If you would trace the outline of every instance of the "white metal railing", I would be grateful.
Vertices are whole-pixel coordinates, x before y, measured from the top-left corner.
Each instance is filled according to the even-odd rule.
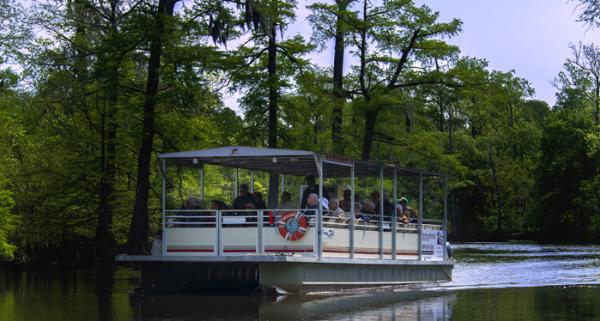
[[[347,257],[388,258],[394,259],[403,252],[399,250],[403,245],[406,253],[414,251],[411,255],[405,254],[402,258],[410,257],[414,259],[422,258],[421,247],[422,229],[443,230],[442,220],[423,219],[419,222],[412,222],[408,224],[394,223],[393,218],[386,216],[381,220],[381,214],[373,214],[323,211],[320,223],[318,210],[283,209],[245,210],[187,210],[165,210],[163,245],[166,249],[163,254],[210,255],[218,256],[244,253],[251,255],[302,253],[302,255],[315,256],[331,255]],[[282,236],[273,237],[279,230],[278,222],[281,216],[289,212],[302,212],[308,219],[307,235],[295,242],[285,241]],[[410,242],[416,243],[407,250],[405,242],[407,236],[414,235]],[[333,232],[344,236],[343,240],[329,238]],[[402,234],[402,241],[397,237]],[[251,228],[253,233],[247,233]]]

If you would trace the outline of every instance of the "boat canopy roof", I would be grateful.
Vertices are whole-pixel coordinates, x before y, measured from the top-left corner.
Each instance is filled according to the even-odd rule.
[[[310,151],[273,148],[264,148],[241,146],[227,146],[222,147],[200,150],[161,154],[157,157],[166,161],[168,165],[173,165],[181,167],[193,167],[202,168],[204,164],[210,164],[228,167],[262,171],[286,175],[303,176],[310,175],[319,176],[319,164],[322,164],[324,176],[329,177],[349,177],[351,168],[354,167],[355,175],[365,177],[378,177],[382,168],[385,176],[393,175],[394,171],[400,176],[443,176],[445,175],[412,169],[402,168],[394,165],[371,161],[352,160],[334,156],[323,155]]]

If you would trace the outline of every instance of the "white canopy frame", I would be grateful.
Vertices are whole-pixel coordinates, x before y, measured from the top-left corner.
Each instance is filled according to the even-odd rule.
[[[393,192],[394,206],[397,206],[397,191],[398,175],[414,177],[419,177],[419,210],[420,214],[418,220],[419,242],[418,257],[422,259],[421,242],[424,210],[423,205],[423,177],[443,177],[444,190],[443,201],[443,218],[444,244],[447,240],[448,190],[447,185],[448,179],[446,175],[413,169],[404,168],[394,165],[370,161],[350,160],[339,157],[324,155],[310,151],[240,146],[223,147],[201,150],[159,154],[158,158],[160,162],[162,171],[162,229],[165,234],[166,204],[166,183],[167,165],[173,165],[181,167],[194,167],[199,169],[200,198],[204,200],[204,165],[209,164],[236,168],[235,186],[237,194],[238,177],[237,169],[241,168],[250,170],[251,176],[251,189],[253,190],[255,170],[268,172],[280,175],[282,189],[285,183],[285,175],[302,176],[313,175],[318,177],[319,191],[319,199],[323,199],[323,187],[324,173],[327,172],[332,177],[350,177],[351,193],[351,212],[355,213],[355,179],[357,175],[361,177],[378,177],[380,181],[380,204],[379,218],[380,222],[384,222],[384,179],[386,175],[393,177]],[[317,215],[317,233],[315,234],[318,258],[323,256],[323,244],[321,235],[323,230],[323,210],[320,205]],[[397,239],[397,223],[396,210],[392,215],[392,259],[396,259]],[[350,258],[354,258],[354,220],[350,220]],[[383,224],[380,224],[379,243],[379,258],[383,259],[384,255],[383,236]],[[444,261],[448,255],[444,253]]]

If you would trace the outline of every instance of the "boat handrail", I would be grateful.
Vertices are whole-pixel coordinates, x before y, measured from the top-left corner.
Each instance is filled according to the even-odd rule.
[[[419,241],[423,230],[442,230],[442,225],[435,219],[422,220],[420,224],[413,222],[406,224],[396,221],[396,225],[390,216],[384,216],[381,222],[382,215],[353,212],[323,211],[320,218],[321,228],[317,229],[319,216],[316,210],[288,209],[188,209],[184,210],[171,210],[165,217],[165,229],[171,230],[168,237],[175,237],[178,232],[187,235],[199,235],[195,228],[201,228],[203,232],[214,236],[204,237],[206,246],[212,246],[215,252],[208,252],[215,256],[228,255],[236,251],[231,249],[242,245],[238,242],[231,243],[231,237],[247,229],[256,235],[251,237],[252,241],[246,237],[247,247],[239,249],[248,254],[275,255],[279,252],[273,250],[273,239],[269,236],[268,240],[264,234],[270,235],[268,229],[274,229],[275,233],[280,233],[282,226],[279,221],[284,213],[295,212],[308,212],[308,225],[311,229],[313,237],[305,238],[301,246],[308,246],[308,250],[300,248],[302,255],[317,256],[317,242],[320,229],[324,239],[330,237],[333,229],[339,231],[347,230],[349,237],[345,252],[351,258],[355,258],[355,249],[362,249],[356,255],[362,255],[364,245],[357,245],[355,238],[361,238],[364,242],[365,235],[356,233],[369,233],[371,240],[379,239],[379,246],[378,255],[372,258],[382,259],[390,256],[390,245],[389,237],[384,233],[397,233],[418,234]],[[406,255],[392,256],[392,259],[402,258],[406,259]],[[247,246],[251,246],[254,250],[248,253]],[[373,219],[361,220],[366,215]],[[232,235],[226,231],[236,230]],[[169,238],[164,245],[169,246]]]
[[[212,209],[171,209],[167,210],[164,210],[165,213],[169,213],[186,212],[213,212],[216,210]]]
[[[264,213],[273,213],[276,217],[281,216],[282,212],[288,212],[292,211],[305,212],[308,210],[294,209],[242,209],[232,210],[234,209],[218,210],[213,209],[207,210],[191,210],[169,210],[170,214],[166,216],[168,223],[174,223],[173,219],[207,219],[216,220],[216,213],[220,212],[221,216],[235,216],[239,218],[258,218],[260,210]],[[343,212],[323,211],[323,216],[324,224],[334,224],[341,226],[349,226],[350,219],[354,213],[355,221],[361,220],[359,216],[366,216],[370,218],[368,222],[373,226],[378,225],[380,215],[376,214],[357,212]],[[423,226],[437,226],[442,224],[443,220],[434,219],[422,219]],[[398,224],[398,228],[406,227],[412,225],[417,225],[417,222],[412,222],[408,224]],[[388,220],[384,218],[383,224],[390,225],[394,220]],[[188,215],[190,214],[178,215],[179,213],[202,214],[206,215]],[[326,220],[341,220],[345,220],[345,222],[325,221]],[[307,216],[311,217],[317,214],[308,213]],[[328,214],[337,214],[335,215],[326,215]],[[268,217],[263,215],[265,219]],[[254,222],[246,222],[249,223],[256,223]],[[339,214],[343,215],[341,218]],[[243,215],[238,214],[243,213]]]

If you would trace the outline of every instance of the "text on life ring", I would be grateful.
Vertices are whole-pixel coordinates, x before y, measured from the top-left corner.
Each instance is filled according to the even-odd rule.
[[[283,214],[278,222],[278,229],[280,234],[283,238],[287,240],[294,241],[299,239],[303,237],[306,232],[308,228],[308,221],[305,215],[300,212],[288,212]]]

